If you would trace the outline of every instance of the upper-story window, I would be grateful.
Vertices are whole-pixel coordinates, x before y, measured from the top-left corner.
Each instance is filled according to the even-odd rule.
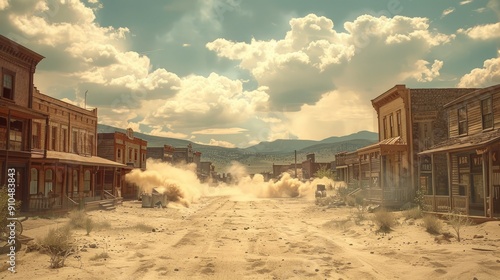
[[[387,119],[385,116],[383,119],[383,125],[384,135],[384,139],[387,139],[388,138],[387,127]]]
[[[32,144],[34,149],[40,149],[41,147],[41,124],[39,123],[33,122],[32,140]]]
[[[394,128],[394,124],[393,115],[392,112],[389,117],[389,122],[390,126],[389,128],[390,132],[388,133],[390,133],[390,137],[393,137]]]
[[[458,109],[458,134],[460,135],[464,135],[468,133],[467,113],[466,107],[465,106]]]
[[[401,114],[401,110],[398,110],[396,113],[396,119],[397,131],[397,135],[395,136],[401,136],[402,134],[402,127]]]
[[[491,97],[481,101],[482,120],[482,124],[483,130],[493,128],[493,118],[492,101]]]
[[[4,98],[13,100],[14,94],[14,75],[10,73],[5,73],[3,74],[2,85],[2,97]]]
[[[58,134],[57,128],[56,126],[52,126],[51,131],[51,150],[56,151],[57,149],[57,132]]]

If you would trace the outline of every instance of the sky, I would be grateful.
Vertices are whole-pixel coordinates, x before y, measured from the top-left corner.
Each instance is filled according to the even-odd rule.
[[[188,140],[201,144],[241,148],[276,139],[299,139],[320,140],[333,136],[341,136],[365,130],[377,132],[376,113],[370,101],[398,83],[413,88],[449,87],[484,87],[500,83],[500,0],[422,0],[355,0],[351,1],[329,0],[146,0],[142,1],[124,0],[0,0],[0,33],[44,56],[35,73],[35,86],[43,93],[82,107],[97,108],[100,123],[154,135]]]

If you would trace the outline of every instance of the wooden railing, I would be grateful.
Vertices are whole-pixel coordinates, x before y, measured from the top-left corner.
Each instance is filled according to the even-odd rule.
[[[410,200],[411,189],[407,188],[390,188],[386,189],[376,188],[365,188],[365,198],[370,201],[377,202],[381,203],[394,204],[404,203]]]
[[[451,208],[449,207],[451,206],[450,201],[450,197],[448,196],[443,196],[425,195],[424,198],[424,209],[425,211],[436,212],[449,212]]]
[[[453,196],[453,209],[465,214],[468,215],[469,204],[468,197],[466,196]]]

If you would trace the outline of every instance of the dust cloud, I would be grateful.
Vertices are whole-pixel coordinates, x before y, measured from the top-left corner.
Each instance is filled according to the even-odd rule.
[[[243,165],[233,162],[226,172],[231,174],[231,182],[222,182],[215,184],[203,183],[196,177],[196,164],[180,165],[173,165],[155,160],[147,159],[147,170],[134,169],[125,176],[126,181],[134,184],[138,186],[143,193],[151,193],[154,188],[157,191],[166,193],[168,200],[175,204],[187,207],[196,202],[203,196],[231,196],[239,200],[249,200],[259,198],[301,197],[310,199],[314,199],[314,195],[317,183],[335,187],[337,183],[327,178],[318,178],[304,182],[287,173],[283,173],[279,179],[265,181],[261,174],[257,174],[250,176]]]

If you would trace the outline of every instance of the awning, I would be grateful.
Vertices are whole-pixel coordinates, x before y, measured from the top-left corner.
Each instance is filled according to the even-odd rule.
[[[47,155],[46,159],[55,161],[59,163],[76,164],[95,166],[112,167],[123,168],[127,168],[127,165],[126,165],[96,156],[84,156],[76,154],[70,153],[61,152],[53,151],[47,151]],[[32,159],[44,159],[43,154],[37,153],[32,153]]]
[[[357,150],[358,154],[365,154],[373,152],[380,152],[381,155],[384,155],[389,154],[393,152],[400,152],[407,151],[407,144],[403,142],[403,139],[399,136],[391,138],[385,139],[377,143],[367,146],[361,148]]]
[[[482,133],[476,135],[461,137],[457,137],[449,139],[434,146],[430,149],[425,151],[420,152],[418,155],[424,155],[443,152],[453,152],[467,150],[475,149],[490,145],[495,142],[500,141],[500,129],[493,131]]]
[[[7,102],[0,104],[0,113],[6,115],[10,113],[11,117],[17,118],[28,119],[44,119],[48,118],[48,115],[43,114],[36,111],[30,108],[25,107],[8,102]]]

